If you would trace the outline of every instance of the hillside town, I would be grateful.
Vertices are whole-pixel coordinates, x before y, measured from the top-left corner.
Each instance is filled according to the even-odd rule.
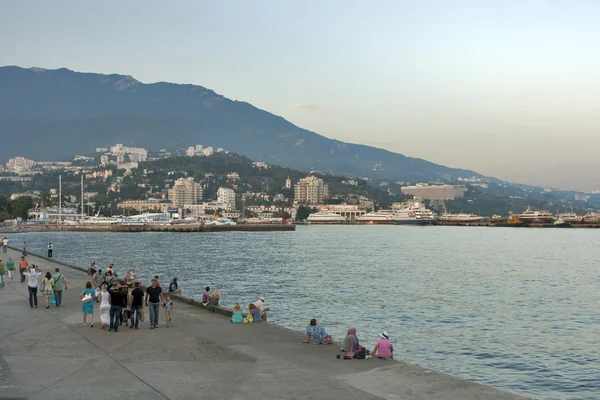
[[[15,218],[39,222],[56,221],[89,221],[107,222],[106,218],[145,221],[193,221],[204,223],[219,221],[262,223],[274,223],[297,220],[315,223],[352,222],[386,223],[390,219],[373,213],[382,209],[400,209],[406,199],[416,199],[427,205],[435,214],[444,215],[451,213],[453,204],[467,209],[477,201],[473,196],[479,190],[488,190],[493,183],[481,177],[456,177],[457,184],[376,181],[359,177],[336,177],[317,172],[305,172],[290,170],[261,161],[252,161],[223,149],[199,144],[185,148],[172,150],[162,149],[151,151],[147,149],[116,144],[105,148],[96,148],[93,155],[75,155],[68,161],[37,161],[18,156],[10,159],[0,169],[0,185],[11,185],[9,201],[20,202],[18,215],[0,209],[0,219],[5,220]],[[574,201],[586,202],[592,194],[576,194]],[[529,199],[521,208],[543,205]],[[543,189],[544,196],[551,193],[553,189]],[[513,196],[513,201],[521,200],[520,196]]]

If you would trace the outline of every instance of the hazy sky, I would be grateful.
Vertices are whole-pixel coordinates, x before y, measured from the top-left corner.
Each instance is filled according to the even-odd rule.
[[[0,2],[0,64],[53,68],[64,67],[80,71],[129,74],[143,82],[167,81],[203,85],[233,99],[244,100],[330,138],[371,145],[455,167],[462,167],[516,182],[589,190],[600,188],[600,1],[507,0],[441,1],[345,1],[341,0],[299,1],[150,1],[48,1],[6,0]]]

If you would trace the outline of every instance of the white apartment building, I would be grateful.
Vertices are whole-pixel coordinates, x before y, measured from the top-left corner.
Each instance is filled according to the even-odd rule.
[[[197,204],[201,201],[203,192],[202,186],[192,178],[181,178],[176,180],[172,188],[168,192],[168,198],[176,208],[182,208],[186,205],[190,205]]]
[[[213,147],[205,147],[202,152],[204,156],[211,156],[213,153],[214,152]]]
[[[196,155],[196,149],[192,146],[191,146],[187,148],[186,152],[186,156],[192,157]]]
[[[436,185],[418,184],[414,186],[407,186],[401,188],[402,193],[406,195],[414,195],[412,196],[428,200],[453,200],[464,197],[464,192],[468,191],[465,186],[443,185]]]
[[[317,204],[322,203],[324,199],[329,198],[328,184],[327,186],[322,179],[313,176],[309,173],[306,178],[301,179],[294,187],[294,201],[303,204]]]
[[[26,171],[32,168],[36,165],[36,161],[23,157],[16,157],[9,159],[6,165],[6,170],[13,172],[19,172]]]
[[[219,188],[217,192],[217,201],[221,203],[227,204],[232,208],[230,209],[235,209],[236,205],[236,200],[235,191],[231,189],[227,188]]]

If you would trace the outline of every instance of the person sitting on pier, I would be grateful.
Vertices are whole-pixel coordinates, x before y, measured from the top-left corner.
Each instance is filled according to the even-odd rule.
[[[355,358],[364,359],[366,355],[366,351],[364,346],[360,345],[359,340],[356,335],[356,328],[349,328],[346,337],[344,338],[344,342],[343,351],[347,351],[347,356],[351,358]]]
[[[323,326],[317,323],[317,319],[311,319],[310,323],[306,330],[307,340],[303,343],[320,344],[332,344],[333,340],[331,336],[327,334]]]
[[[250,303],[248,309],[249,307],[249,313],[251,314],[253,322],[263,322],[260,310],[257,308],[255,304],[251,303]]]
[[[231,322],[234,323],[242,323],[244,319],[241,306],[239,303],[235,303],[234,307],[232,310],[233,316],[232,314]]]
[[[377,357],[381,359],[393,359],[393,350],[394,352],[393,346],[389,338],[389,334],[385,331],[380,334],[380,338],[377,342],[375,347],[372,353],[373,357]]]
[[[88,269],[88,275],[93,276],[95,276],[96,272],[96,265],[94,261],[93,260],[90,264],[90,267]]]
[[[266,322],[267,320],[267,314],[270,309],[270,308],[265,307],[264,304],[265,299],[264,297],[260,297],[259,300],[254,303],[254,304],[260,311],[261,316],[263,321]]]
[[[215,289],[208,300],[207,305],[208,310],[214,311],[212,310],[219,305],[220,297],[220,291],[217,289]]]
[[[207,304],[210,297],[209,293],[210,291],[210,287],[206,287],[204,292],[203,293],[202,298],[202,302],[203,304]]]
[[[173,279],[169,286],[169,293],[177,294],[180,295],[182,294],[182,290],[178,287],[177,278],[173,278]]]

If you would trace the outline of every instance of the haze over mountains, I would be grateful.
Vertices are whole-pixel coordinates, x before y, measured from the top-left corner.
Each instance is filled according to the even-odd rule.
[[[98,147],[105,147],[116,143],[153,149],[160,148],[181,148],[196,144],[225,148],[257,160],[305,170],[315,169],[331,173],[417,181],[456,181],[459,176],[482,176],[472,171],[455,169],[373,147],[332,140],[294,125],[283,118],[257,108],[245,102],[233,101],[202,86],[165,83],[143,84],[130,76],[80,73],[64,69],[52,70],[7,66],[0,69],[0,162],[5,162],[8,158],[19,155],[39,160],[63,159],[76,154],[88,154]]]

